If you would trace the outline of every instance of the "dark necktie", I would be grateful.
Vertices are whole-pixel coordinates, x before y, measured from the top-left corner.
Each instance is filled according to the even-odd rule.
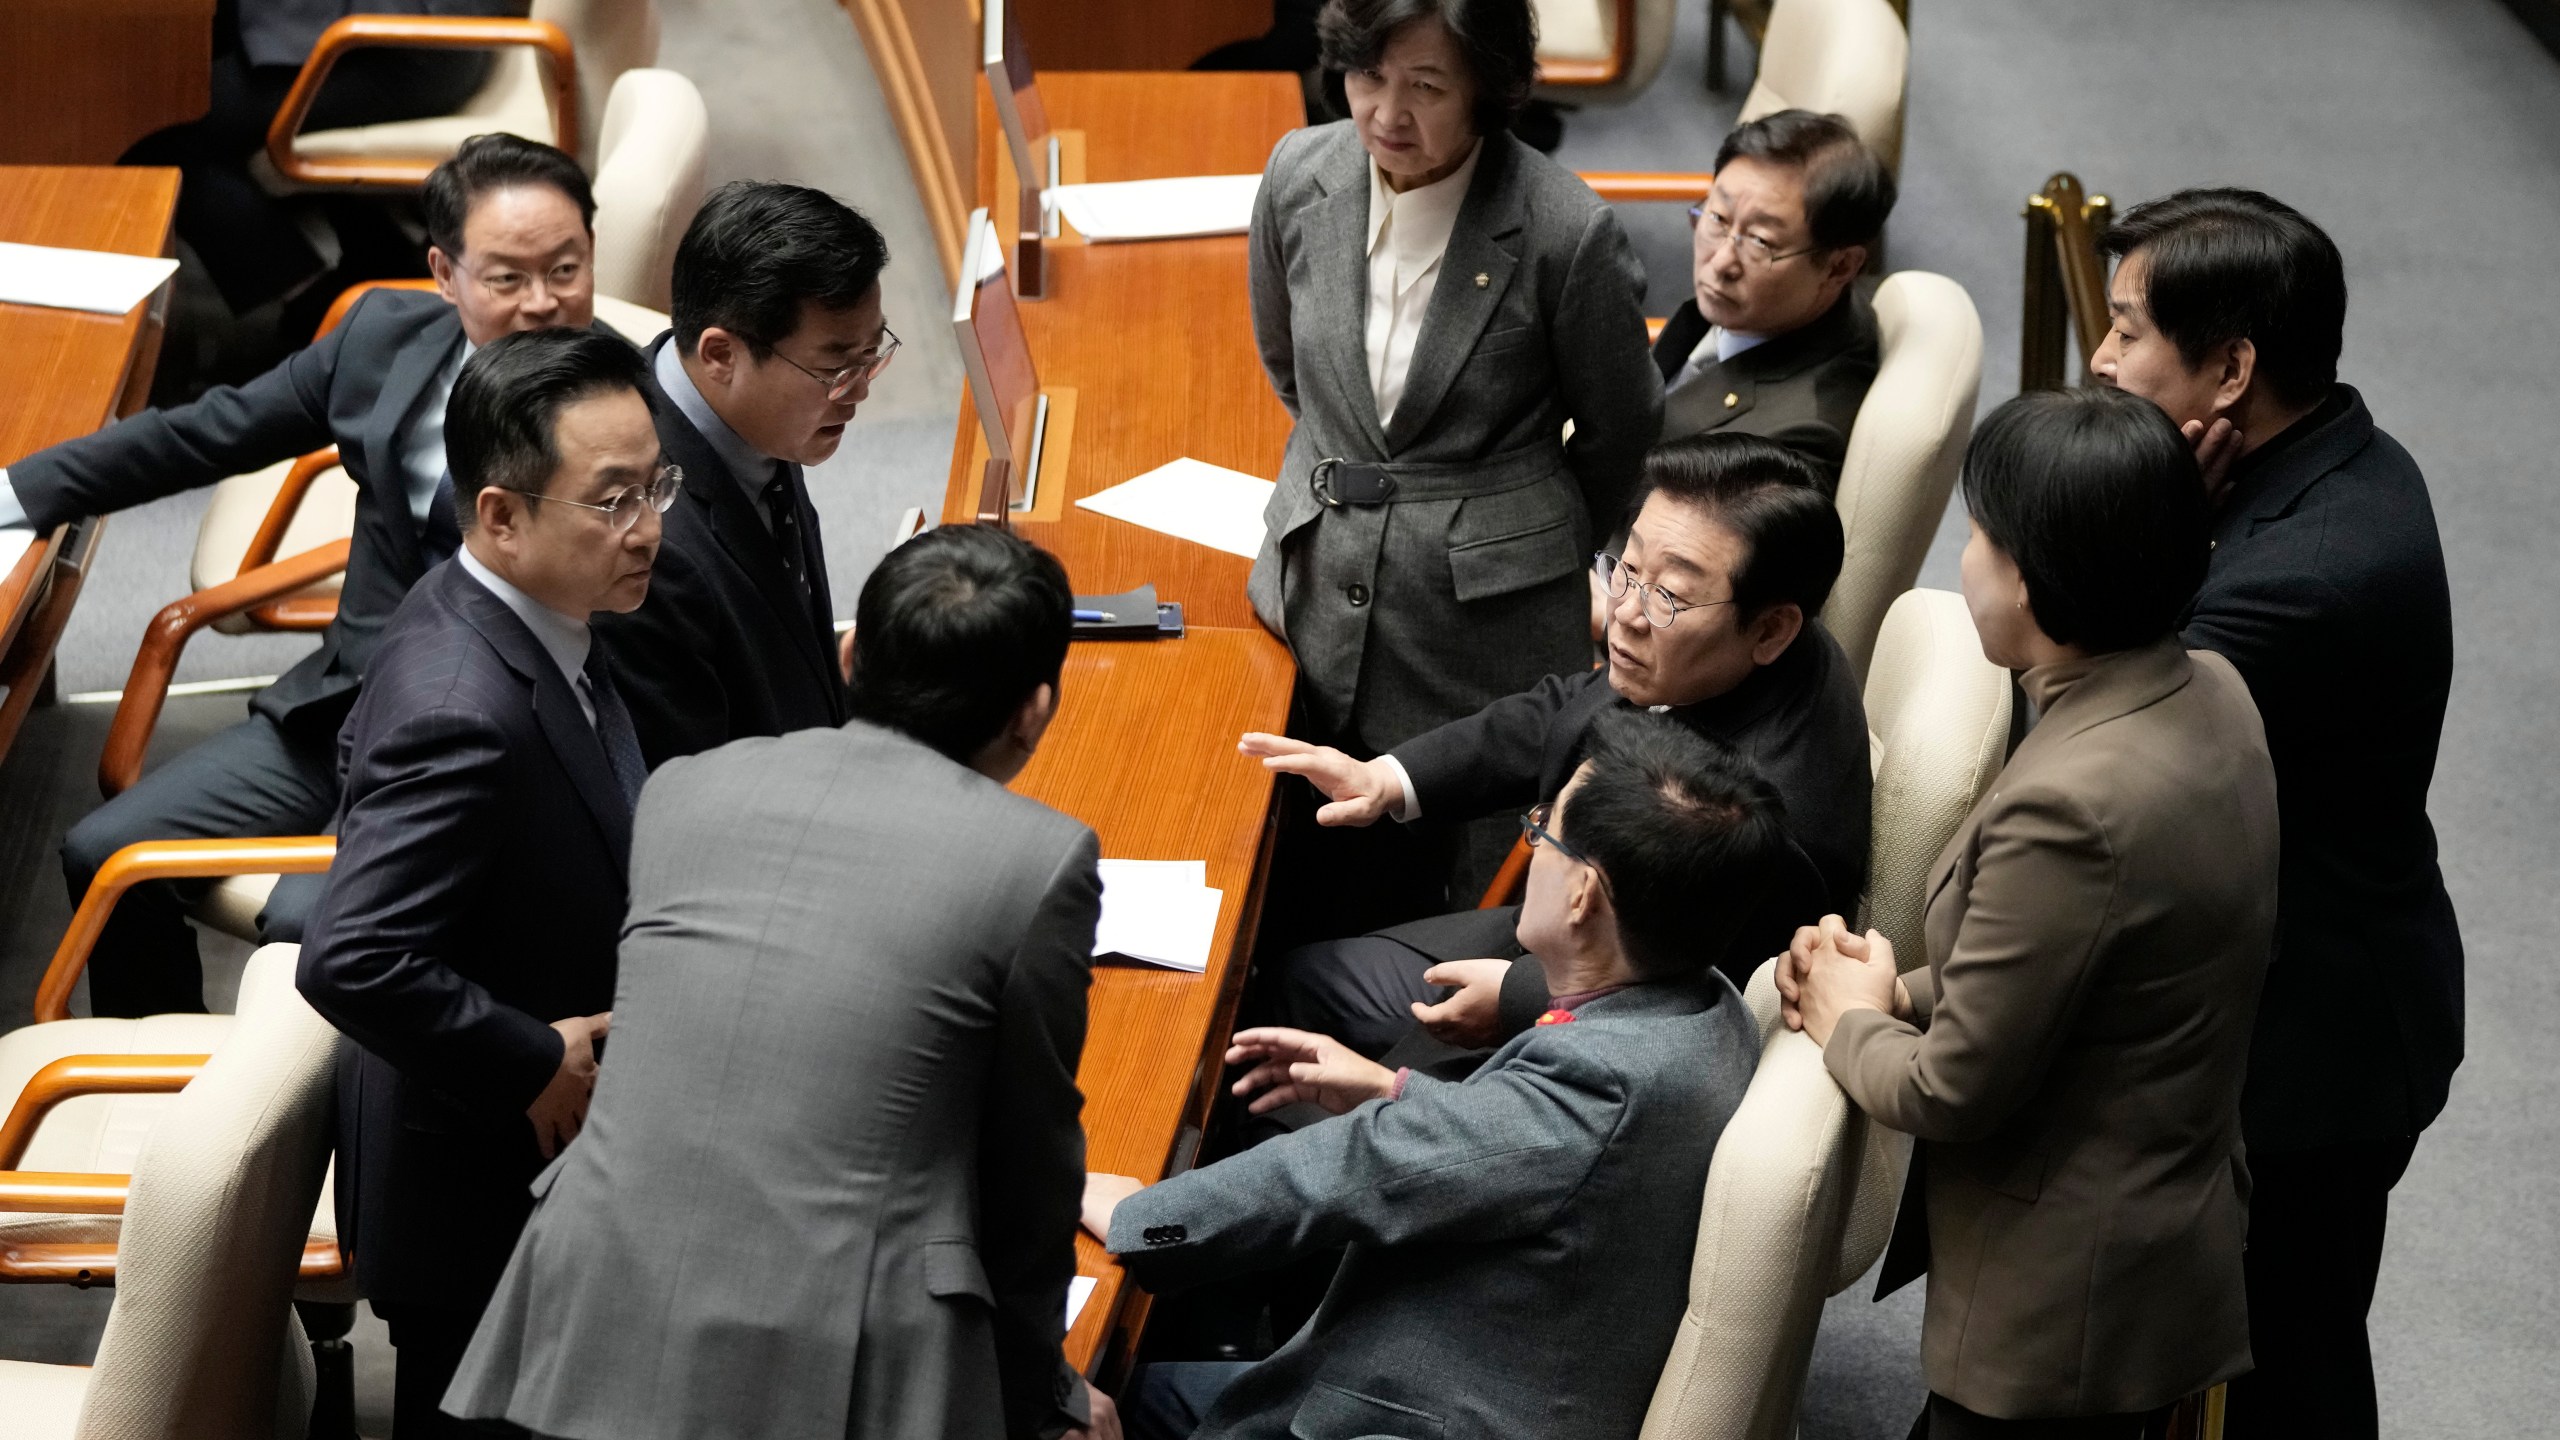
[[[785,574],[791,578],[805,608],[810,602],[811,594],[804,546],[798,526],[797,507],[787,467],[778,466],[774,478],[763,490],[763,499],[772,527],[772,532]]]
[[[635,808],[647,775],[647,767],[638,742],[632,719],[612,680],[601,646],[591,646],[581,681],[595,713],[595,727],[611,769],[627,803]]]
[[[428,565],[433,566],[449,558],[460,547],[461,535],[455,509],[456,487],[449,467],[440,473],[431,503],[420,532],[421,545]]]

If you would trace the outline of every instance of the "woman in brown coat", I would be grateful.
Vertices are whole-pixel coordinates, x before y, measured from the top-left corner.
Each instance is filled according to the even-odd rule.
[[[1924,1225],[1929,1286],[1923,1333],[1929,1436],[2133,1436],[2177,1399],[2250,1368],[2241,1262],[2247,1188],[2237,1111],[2255,1004],[2273,939],[2277,854],[2276,788],[2260,719],[2244,682],[2220,656],[2181,649],[2174,628],[2207,563],[2207,505],[2193,456],[2160,410],[2118,391],[2087,390],[2021,395],[1986,420],[1968,453],[1964,489],[1972,526],[1962,585],[1987,657],[2020,676],[2040,719],[1938,859],[1926,918],[1927,962],[1901,976],[1881,934],[1853,935],[1833,916],[1799,934],[1779,977],[1789,1019],[1824,1047],[1828,1070],[1866,1113],[1919,1139],[1917,1196],[1903,1226]]]

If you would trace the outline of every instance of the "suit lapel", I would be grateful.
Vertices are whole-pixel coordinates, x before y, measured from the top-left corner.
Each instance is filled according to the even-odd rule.
[[[362,447],[366,482],[376,487],[395,523],[391,528],[401,536],[413,567],[423,568],[424,560],[408,499],[408,478],[399,456],[399,431],[427,387],[451,359],[463,341],[458,315],[448,304],[396,352],[364,430]]]
[[[1345,125],[1332,152],[1320,162],[1316,177],[1325,194],[1307,217],[1307,244],[1323,279],[1312,296],[1292,296],[1319,309],[1310,331],[1325,338],[1324,368],[1341,402],[1332,412],[1355,418],[1375,457],[1390,453],[1367,369],[1366,316],[1369,287],[1368,267],[1369,163],[1351,128]]]
[[[443,589],[456,613],[475,629],[508,666],[528,684],[533,714],[554,756],[595,819],[611,854],[627,861],[633,814],[614,778],[601,741],[558,666],[517,616],[452,560],[438,567]]]
[[[1518,263],[1522,217],[1517,191],[1518,163],[1510,136],[1487,136],[1476,173],[1453,228],[1414,348],[1405,387],[1386,435],[1392,448],[1401,449],[1420,433],[1440,407],[1504,297]]]

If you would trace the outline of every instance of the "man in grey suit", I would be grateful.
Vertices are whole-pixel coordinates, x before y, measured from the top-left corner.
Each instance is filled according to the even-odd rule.
[[[1665,441],[1719,429],[1761,435],[1788,446],[1813,464],[1825,495],[1836,495],[1849,434],[1880,362],[1875,319],[1854,287],[1897,196],[1894,177],[1841,117],[1789,109],[1740,125],[1718,150],[1713,188],[1692,210],[1694,296],[1668,319],[1652,352],[1666,386],[1661,436]]]
[[[1048,554],[997,530],[957,527],[930,532],[886,556],[858,600],[851,724],[748,739],[661,766],[651,777],[636,819],[611,1052],[578,1141],[534,1181],[536,1208],[450,1391],[447,1413],[582,1440],[701,1436],[1118,1437],[1116,1416],[1061,1356],[1084,1147],[1076,1082],[1100,892],[1097,837],[1083,825],[1003,788],[1030,758],[1055,709],[1073,602],[1063,568]]]
[[[1590,756],[1557,800],[1523,819],[1536,848],[1519,930],[1547,972],[1554,1008],[1460,1084],[1382,1067],[1326,1037],[1282,1028],[1240,1031],[1226,1059],[1253,1067],[1233,1086],[1258,1111],[1310,1100],[1340,1116],[1152,1186],[1105,1174],[1088,1180],[1084,1221],[1150,1290],[1176,1289],[1347,1245],[1348,1253],[1317,1315],[1265,1362],[1161,1364],[1140,1371],[1128,1410],[1132,1436],[1290,1437],[1624,1437],[1636,1434],[1682,1312],[1700,1197],[1710,1157],[1757,1064],[1757,1031],[1733,987],[1709,966],[1751,887],[1764,883],[1786,842],[1775,792],[1735,753],[1662,716],[1622,711],[1602,717]]]

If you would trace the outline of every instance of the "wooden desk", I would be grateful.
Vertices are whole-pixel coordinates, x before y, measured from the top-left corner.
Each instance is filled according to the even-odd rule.
[[[166,289],[122,317],[0,303],[0,468],[52,443],[85,434],[139,407],[147,395],[161,337]],[[158,256],[168,254],[179,173],[171,169],[0,167],[0,240]],[[103,529],[103,520],[92,518],[59,527],[26,551],[0,582],[0,754],[4,756],[44,676]]]
[[[1265,478],[1274,475],[1292,423],[1269,386],[1251,332],[1245,237],[1046,247],[1049,298],[1020,306],[1041,383],[1077,391],[1075,430],[1066,474],[1043,476],[1043,488],[1065,481],[1060,520],[1019,522],[1020,533],[1060,555],[1081,593],[1108,595],[1153,581],[1161,599],[1182,602],[1193,625],[1244,628],[1257,625],[1243,594],[1249,561],[1072,508],[1072,502],[1184,455]],[[1043,73],[1038,84],[1053,127],[1082,131],[1086,179],[1097,182],[1204,173],[1259,173],[1277,139],[1304,119],[1295,77],[1274,74]],[[972,454],[983,454],[974,408],[964,389],[945,519],[965,520],[974,513],[979,475]],[[989,113],[979,128],[981,194],[1011,186],[1008,170],[1000,170],[1001,134]]]
[[[0,85],[0,164],[108,165],[151,132],[203,116],[210,106],[215,0],[0,0],[0,54],[8,63],[7,83]]]
[[[1243,597],[1248,561],[1066,506],[1051,520],[1020,522],[1020,533],[1059,554],[1079,592],[1108,593],[1153,581],[1164,599],[1183,601],[1191,632],[1179,641],[1079,643],[1070,656],[1057,724],[1016,789],[1094,825],[1112,858],[1202,859],[1225,898],[1209,968],[1200,976],[1116,964],[1097,968],[1081,1079],[1091,1168],[1154,1180],[1189,1164],[1223,1068],[1220,1060],[1246,970],[1273,815],[1271,776],[1234,750],[1240,732],[1284,726],[1295,672],[1285,649],[1256,624]],[[1044,384],[1076,388],[1078,413],[1066,473],[1042,479],[1066,498],[1093,493],[1184,454],[1260,475],[1275,469],[1290,426],[1261,369],[1251,336],[1241,236],[1178,242],[1050,248],[1050,299],[1021,307]],[[1259,170],[1279,136],[1302,120],[1295,79],[1282,75],[1043,74],[1040,83],[1052,124],[1083,131],[1086,178],[1104,180]],[[1148,1307],[1097,1242],[1078,1236],[1079,1269],[1099,1283],[1068,1339],[1068,1356],[1090,1372],[1128,1357]],[[979,474],[969,457],[978,432],[965,392],[945,519],[964,522],[974,514]],[[1000,135],[989,115],[979,127],[981,175],[995,176]]]

